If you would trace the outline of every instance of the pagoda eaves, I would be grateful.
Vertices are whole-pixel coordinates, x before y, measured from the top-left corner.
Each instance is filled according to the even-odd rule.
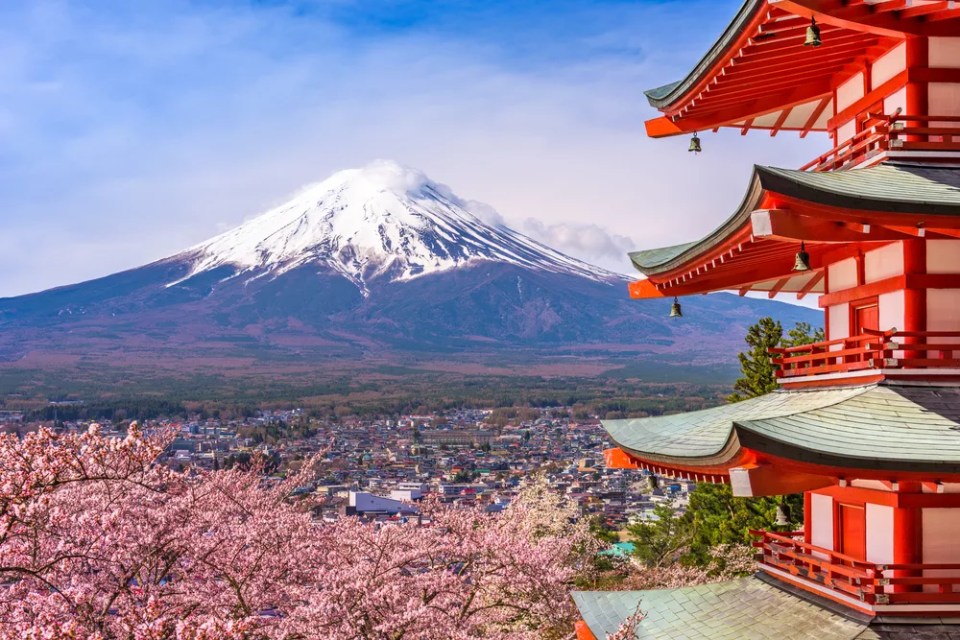
[[[834,259],[902,240],[960,238],[960,173],[956,168],[892,162],[844,172],[808,172],[757,166],[745,197],[733,215],[701,240],[685,244],[630,253],[634,266],[648,278],[630,284],[630,295],[635,298],[661,298],[723,290],[764,291],[772,297],[779,293],[796,293],[798,297],[825,292],[823,266]],[[810,257],[810,271],[794,272],[795,256],[802,241]]]
[[[835,131],[847,114],[837,108],[837,88],[876,66],[876,70],[864,76],[864,88],[857,100],[888,96],[911,83],[944,82],[957,81],[957,72],[947,68],[932,74],[920,63],[930,55],[925,48],[912,45],[927,42],[917,36],[952,37],[960,31],[960,8],[954,2],[886,0],[747,0],[733,22],[684,80],[647,91],[648,101],[665,115],[646,122],[647,133],[654,138],[725,127],[769,130],[772,136],[781,131],[798,131],[802,137],[811,131]],[[816,47],[804,46],[804,33],[814,17],[822,34],[822,44]],[[911,58],[901,65],[886,56],[899,45],[903,47],[893,58]]]

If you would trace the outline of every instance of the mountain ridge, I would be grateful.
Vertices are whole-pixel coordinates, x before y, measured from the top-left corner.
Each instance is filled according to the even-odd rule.
[[[430,362],[438,368],[508,365],[518,372],[572,370],[584,364],[592,372],[633,366],[638,358],[666,364],[734,365],[747,327],[763,315],[772,315],[791,327],[796,320],[821,324],[818,312],[782,303],[720,294],[685,299],[683,319],[668,318],[670,300],[630,301],[625,278],[574,259],[502,226],[489,225],[471,212],[469,203],[416,170],[382,161],[361,169],[341,172],[306,189],[291,200],[224,233],[160,261],[93,280],[0,301],[0,360],[20,367],[57,360],[96,366],[122,362],[148,368],[297,367],[319,376],[334,369],[356,372],[382,365]]]
[[[445,186],[432,181],[421,172],[392,161],[378,160],[360,169],[341,170],[322,182],[309,185],[291,200],[213,238],[167,259],[192,263],[192,270],[184,279],[224,265],[237,266],[241,273],[260,270],[277,275],[311,262],[327,265],[354,282],[366,294],[366,280],[387,276],[390,281],[404,281],[481,261],[503,262],[538,269],[576,274],[599,280],[613,279],[617,276],[560,253],[506,227],[487,224],[468,210],[470,203],[459,198]]]

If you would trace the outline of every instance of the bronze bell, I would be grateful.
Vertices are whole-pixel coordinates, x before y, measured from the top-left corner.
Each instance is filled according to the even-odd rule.
[[[795,258],[795,264],[792,270],[800,272],[810,270],[809,255],[805,250],[804,242],[801,242],[801,247]]]
[[[810,46],[817,47],[822,44],[820,36],[820,29],[816,23],[814,17],[811,17],[811,23],[806,30],[806,38],[803,46]]]
[[[697,133],[694,133],[692,139],[691,137],[690,145],[688,149],[689,152],[698,153],[702,152],[701,143]]]
[[[681,306],[679,302],[676,296],[671,306],[669,317],[673,318],[678,317],[682,317],[682,313]]]
[[[773,523],[778,527],[786,527],[790,526],[790,511],[788,506],[784,500],[780,505],[777,506],[775,522]]]

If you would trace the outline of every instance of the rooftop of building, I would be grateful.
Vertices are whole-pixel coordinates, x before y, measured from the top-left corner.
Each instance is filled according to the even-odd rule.
[[[636,639],[679,638],[686,640],[885,640],[960,639],[960,620],[933,618],[893,621],[851,613],[814,596],[785,587],[762,575],[729,581],[682,588],[642,591],[573,592],[573,598],[584,621],[595,638],[603,638],[617,630],[625,619],[639,609],[646,614],[636,630]]]

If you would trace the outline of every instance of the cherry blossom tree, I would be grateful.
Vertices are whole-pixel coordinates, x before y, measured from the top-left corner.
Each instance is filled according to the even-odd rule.
[[[175,472],[156,462],[176,434],[167,432],[146,436],[133,424],[124,439],[105,438],[96,425],[83,434],[59,434],[43,429],[22,438],[0,435],[0,635],[30,638],[266,639],[331,638],[383,640],[549,639],[569,637],[576,614],[568,594],[571,582],[595,548],[587,528],[572,505],[548,491],[542,481],[531,482],[503,513],[492,517],[479,508],[455,508],[431,502],[421,506],[427,525],[401,524],[372,525],[347,517],[329,525],[315,521],[305,503],[289,499],[294,489],[307,481],[310,468],[282,482],[270,482],[257,469]]]

